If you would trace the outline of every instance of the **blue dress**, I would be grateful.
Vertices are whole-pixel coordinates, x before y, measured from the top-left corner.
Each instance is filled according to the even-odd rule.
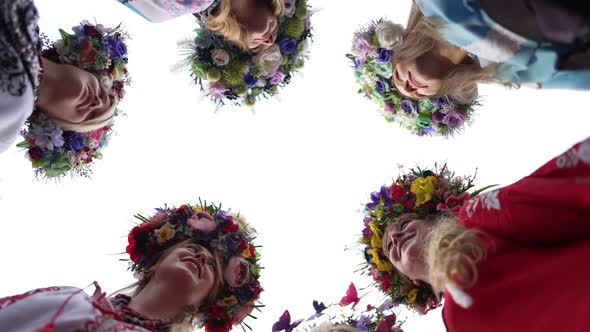
[[[153,22],[162,22],[182,15],[202,12],[216,6],[219,2],[219,0],[117,0],[147,20]]]
[[[494,63],[499,63],[498,78],[504,82],[511,82],[519,84],[536,83],[541,83],[543,88],[553,88],[583,90],[590,89],[590,70],[558,70],[557,65],[560,56],[572,49],[572,45],[547,42],[537,42],[518,35],[504,28],[489,17],[480,5],[479,0],[415,0],[424,16],[437,19],[444,24],[445,28],[441,31],[445,39],[471,53],[477,55],[482,66]]]

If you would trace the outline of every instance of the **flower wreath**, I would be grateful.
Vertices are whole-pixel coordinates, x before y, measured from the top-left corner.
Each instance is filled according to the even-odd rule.
[[[450,213],[457,214],[465,201],[491,186],[485,187],[469,195],[468,190],[474,186],[473,182],[476,175],[463,177],[455,176],[455,173],[448,170],[446,164],[442,168],[434,167],[434,171],[417,169],[411,169],[407,174],[400,176],[389,186],[382,186],[380,190],[371,194],[370,202],[365,205],[364,214],[364,226],[360,243],[364,247],[363,251],[366,265],[363,273],[371,276],[376,286],[395,302],[406,305],[421,312],[425,312],[440,305],[439,296],[435,294],[431,286],[426,283],[417,286],[396,271],[394,267],[382,250],[382,239],[388,225],[398,222],[401,215],[408,213],[413,213],[422,217],[442,213]]]
[[[125,249],[130,258],[130,267],[137,279],[142,278],[157,259],[159,253],[168,248],[184,240],[191,239],[212,251],[221,253],[226,261],[235,256],[241,257],[249,263],[250,281],[240,287],[234,288],[227,284],[220,289],[217,299],[214,303],[205,304],[198,310],[197,319],[198,323],[205,326],[207,332],[222,332],[229,331],[234,324],[243,324],[250,327],[241,321],[255,308],[259,310],[261,305],[257,304],[262,288],[259,281],[261,267],[259,263],[260,255],[252,242],[256,233],[241,215],[226,211],[215,205],[199,199],[199,203],[195,205],[183,205],[178,208],[171,207],[157,208],[154,216],[147,218],[141,215],[135,215],[142,222],[132,229],[128,236],[128,245]]]
[[[180,43],[186,45],[187,63],[190,67],[191,75],[204,93],[220,106],[229,103],[238,106],[253,106],[261,97],[268,98],[277,94],[279,89],[289,84],[292,77],[299,69],[303,68],[307,56],[311,34],[311,25],[310,21],[311,11],[307,4],[306,0],[285,0],[291,4],[279,19],[279,31],[276,43],[266,50],[254,55],[246,52],[233,43],[207,29],[202,21],[196,31],[197,35],[194,41]]]
[[[62,130],[58,124],[41,111],[34,111],[26,122],[27,128],[20,133],[25,139],[16,146],[27,149],[26,157],[31,161],[36,175],[49,178],[60,177],[71,171],[73,174],[89,177],[92,173],[90,167],[93,161],[102,157],[101,150],[107,145],[112,133],[112,124],[92,131],[83,133]],[[81,24],[72,28],[74,34],[70,34],[60,29],[61,38],[54,43],[47,42],[44,48],[43,55],[51,54],[61,62],[71,64],[96,75],[101,83],[111,87],[111,96],[120,101],[125,95],[124,86],[130,83],[127,70],[127,49],[125,41],[129,36],[119,28],[106,28],[100,24],[92,24],[85,20]],[[117,110],[115,115],[121,114],[121,110]]]
[[[361,86],[359,92],[375,102],[380,106],[382,115],[390,122],[397,122],[403,127],[420,136],[433,135],[449,136],[464,128],[464,124],[472,119],[474,111],[473,106],[478,104],[477,100],[469,104],[460,104],[448,96],[430,99],[426,98],[416,101],[401,94],[391,82],[393,71],[392,59],[396,48],[402,45],[404,29],[401,25],[381,19],[358,30],[354,35],[352,53],[345,55],[354,62],[356,80]]]

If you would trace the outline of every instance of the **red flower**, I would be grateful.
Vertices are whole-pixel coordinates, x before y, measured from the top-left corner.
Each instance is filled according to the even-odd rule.
[[[134,236],[130,233],[128,236],[128,246],[126,247],[126,251],[129,255],[132,262],[136,263],[140,257],[141,255],[137,247],[137,243]]]
[[[99,36],[98,30],[93,26],[91,25],[84,25],[83,30],[84,28],[84,33],[88,36],[95,38]]]
[[[192,216],[193,212],[191,208],[187,205],[183,205],[179,207],[176,212],[178,213],[182,213],[189,217]]]
[[[222,231],[226,233],[229,232],[236,232],[239,230],[239,226],[236,224],[232,222],[234,221],[229,221],[224,227],[223,225]]]
[[[403,199],[402,198],[406,192],[402,187],[396,184],[393,184],[390,188],[390,195],[393,200],[397,202],[401,201]]]
[[[450,195],[446,198],[445,203],[439,203],[436,207],[437,210],[442,211],[448,211],[454,213],[458,213],[461,208],[463,204],[469,197],[469,193],[465,193],[463,194],[458,196],[452,195]]]
[[[249,249],[250,253],[250,256],[254,258],[256,258],[256,251],[254,246],[252,245],[251,244]]]
[[[390,287],[391,285],[391,276],[389,273],[385,273],[381,282],[381,289],[386,292]]]
[[[96,58],[97,52],[98,51],[94,48],[88,43],[88,47],[85,46],[84,41],[83,43],[83,49],[81,53],[80,51],[80,60],[85,63],[90,64],[94,62]]]
[[[392,327],[395,326],[396,320],[396,314],[392,314],[388,316],[378,324],[375,330],[375,332],[390,332],[392,331]]]
[[[40,148],[36,146],[32,147],[28,150],[29,157],[33,160],[38,160],[42,158],[43,158],[44,154],[43,150]]]

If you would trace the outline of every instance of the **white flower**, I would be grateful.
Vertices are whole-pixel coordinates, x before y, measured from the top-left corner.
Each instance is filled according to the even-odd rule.
[[[252,62],[261,69],[261,77],[269,77],[273,75],[278,69],[283,61],[283,57],[281,53],[280,48],[276,43],[269,48],[253,57]]]
[[[259,87],[263,87],[267,84],[267,80],[263,78],[259,78],[258,83],[257,81],[257,86]]]
[[[391,50],[397,46],[401,45],[402,41],[402,37],[404,32],[404,28],[400,25],[394,23],[390,21],[386,21],[378,24],[375,30],[375,33],[379,42],[380,46],[385,49]]]
[[[288,17],[292,17],[295,13],[296,9],[295,0],[284,0],[284,15]]]
[[[299,51],[297,56],[298,58],[302,57],[307,56],[307,55],[309,51],[309,47],[310,45],[309,40],[310,39],[306,38],[301,45],[302,45]]]
[[[229,55],[225,50],[221,49],[214,49],[211,53],[212,59],[215,64],[220,66],[224,66],[228,64],[230,59]]]

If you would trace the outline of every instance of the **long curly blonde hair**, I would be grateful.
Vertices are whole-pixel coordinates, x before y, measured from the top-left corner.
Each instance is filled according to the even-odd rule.
[[[226,39],[233,42],[244,50],[249,51],[247,44],[249,37],[249,32],[244,26],[240,24],[235,15],[231,9],[231,0],[221,0],[221,1],[217,9],[207,17],[206,22],[207,28],[221,35]],[[284,8],[284,4],[283,0],[270,0],[269,5],[272,10],[274,15],[278,17],[282,15]]]

